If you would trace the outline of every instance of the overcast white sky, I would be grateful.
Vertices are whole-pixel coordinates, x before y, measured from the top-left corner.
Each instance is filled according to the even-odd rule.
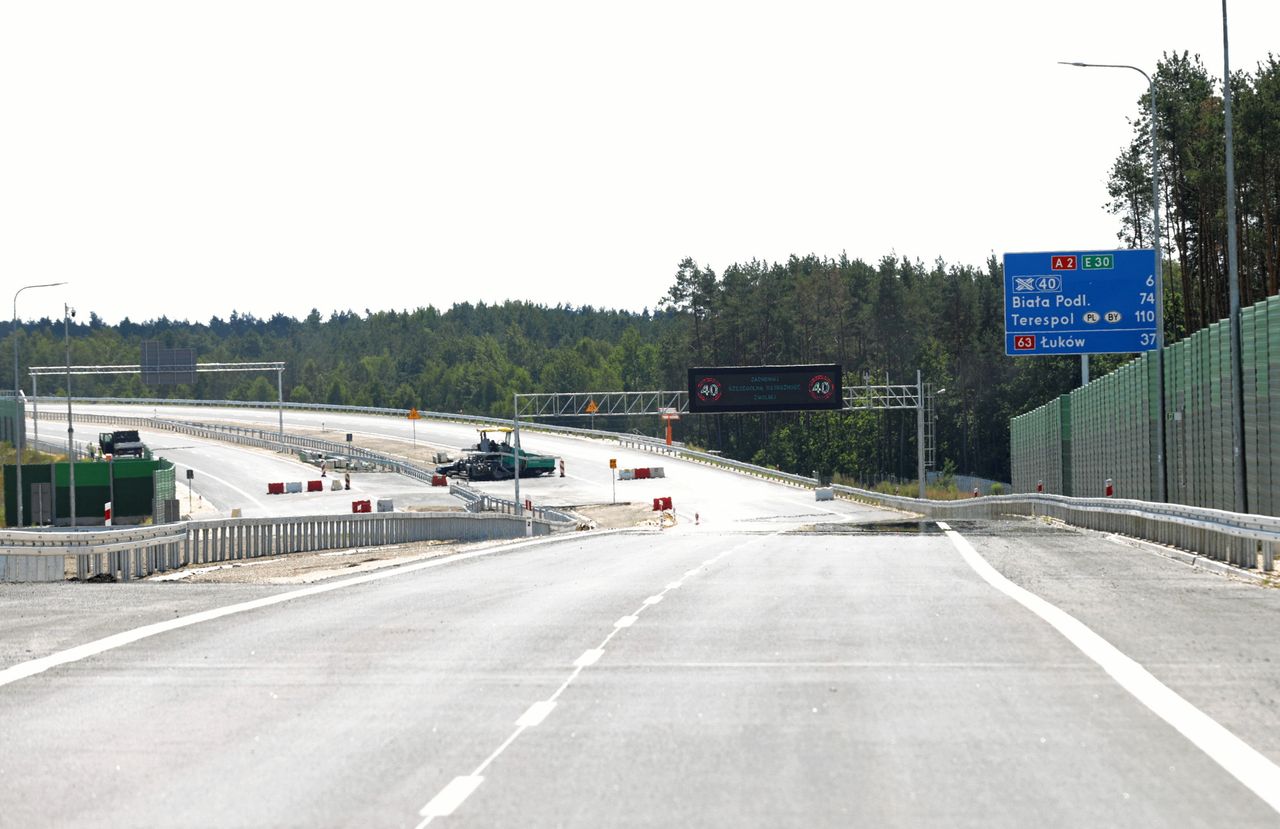
[[[1127,140],[1145,82],[1133,71],[1061,68],[1057,59],[1136,64],[1151,71],[1163,50],[1198,51],[1215,77],[1223,71],[1219,0],[1079,0],[713,3],[362,2],[15,2],[0,3],[0,261],[7,318],[12,290],[33,282],[71,280],[68,287],[26,291],[19,300],[20,317],[60,316],[64,300],[104,318],[209,320],[210,316],[399,309],[512,299],[636,309],[656,306],[683,256],[718,269],[753,258],[776,261],[796,252],[877,260],[886,253],[980,265],[992,251],[1116,247],[1116,220],[1104,211],[1106,171]],[[1280,1],[1232,0],[1232,68],[1250,69],[1280,45]]]

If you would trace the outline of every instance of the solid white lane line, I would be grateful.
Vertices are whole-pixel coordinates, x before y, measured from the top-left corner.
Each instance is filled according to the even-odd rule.
[[[353,586],[501,552],[566,540],[566,535],[557,537],[494,547],[433,559],[423,562],[308,587],[254,600],[213,609],[129,630],[46,656],[16,664],[0,671],[0,687],[61,665],[77,661],[156,635],[203,622]]]
[[[627,628],[634,624],[639,618],[635,615],[623,616],[613,624],[615,628]]]
[[[1137,662],[1112,645],[1080,621],[1054,605],[1008,580],[986,561],[969,542],[957,532],[947,529],[946,534],[972,569],[990,585],[1019,603],[1048,623],[1111,676],[1114,680],[1139,701],[1176,730],[1275,810],[1280,813],[1280,767],[1225,728],[1157,679]]]
[[[600,659],[603,654],[603,649],[597,648],[586,650],[573,664],[575,667],[584,668],[594,664]]]
[[[676,581],[666,585],[665,590],[672,590],[680,588],[683,584],[683,581]]]
[[[950,525],[944,522],[938,521],[936,523],[939,528],[945,531],[950,531],[951,529]]]
[[[655,605],[663,600],[663,595],[659,594],[657,595],[651,596],[645,599],[643,603],[645,605]]]
[[[456,777],[418,812],[422,816],[430,818],[447,816],[451,814],[475,791],[484,780],[483,776],[471,775]]]
[[[702,571],[696,567],[692,569],[688,570],[684,573],[684,577],[690,577],[698,575]]]
[[[541,724],[556,706],[556,701],[551,700],[535,702],[517,721],[515,725],[527,727],[534,727]]]
[[[202,479],[208,479],[219,483],[238,493],[260,508],[266,509],[265,505],[250,493],[223,478],[211,474],[201,467],[196,467],[189,464],[181,464],[198,472]]]

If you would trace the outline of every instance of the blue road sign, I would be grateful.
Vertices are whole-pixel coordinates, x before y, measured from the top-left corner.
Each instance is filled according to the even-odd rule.
[[[1004,254],[1006,354],[1013,356],[1130,353],[1152,350],[1156,347],[1156,261],[1154,250],[1068,251]]]

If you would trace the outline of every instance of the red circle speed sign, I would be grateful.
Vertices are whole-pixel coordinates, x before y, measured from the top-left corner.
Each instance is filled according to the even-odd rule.
[[[723,392],[723,388],[719,380],[714,377],[707,377],[698,381],[696,388],[696,393],[699,400],[704,403],[712,403],[720,400]]]
[[[818,374],[810,379],[808,385],[808,392],[811,398],[818,401],[823,401],[831,399],[835,390],[835,383],[830,377],[824,374]]]

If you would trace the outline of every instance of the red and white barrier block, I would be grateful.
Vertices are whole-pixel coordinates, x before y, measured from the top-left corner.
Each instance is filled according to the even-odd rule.
[[[622,469],[618,469],[618,480],[640,480],[654,478],[665,478],[665,473],[664,468],[658,467],[646,468]]]

